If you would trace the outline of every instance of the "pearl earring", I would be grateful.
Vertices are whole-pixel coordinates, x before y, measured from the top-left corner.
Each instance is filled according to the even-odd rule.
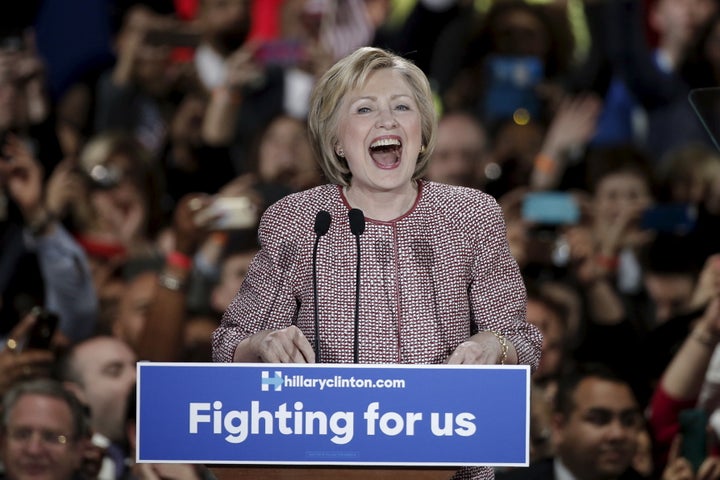
[[[337,155],[342,158],[346,157],[345,156],[344,151],[340,146],[337,150]]]

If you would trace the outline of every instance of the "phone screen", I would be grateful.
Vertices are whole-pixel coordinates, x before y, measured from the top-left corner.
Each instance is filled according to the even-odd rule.
[[[59,318],[57,314],[42,309],[36,316],[36,320],[28,336],[24,349],[49,349],[51,344],[52,339],[59,322]]]
[[[570,225],[577,224],[580,219],[580,210],[574,198],[571,194],[564,192],[533,192],[525,195],[522,206],[522,216],[524,220],[542,225]]]
[[[207,225],[213,230],[229,230],[253,228],[257,226],[258,219],[256,210],[251,200],[247,197],[217,197],[208,208],[198,213],[196,217],[196,223],[203,225]]]
[[[164,45],[178,47],[196,47],[200,41],[200,37],[197,33],[167,30],[152,30],[146,33],[145,41],[151,45]]]
[[[707,439],[708,415],[701,409],[688,409],[681,411],[678,418],[680,425],[680,432],[682,436],[681,443],[681,456],[687,459],[697,471],[702,463],[708,456],[707,443]]]
[[[643,212],[640,223],[642,229],[668,233],[683,234],[690,232],[694,229],[697,219],[698,213],[696,208],[690,204],[666,204],[652,207]]]
[[[304,60],[307,56],[304,46],[301,42],[295,41],[278,40],[264,43],[258,47],[254,54],[255,60],[263,65],[274,65],[284,67],[292,67]]]
[[[24,50],[24,40],[21,35],[13,35],[9,36],[0,37],[0,51],[9,52],[18,52]]]
[[[511,118],[518,109],[525,109],[533,117],[538,117],[541,108],[540,100],[535,91],[536,86],[541,82],[544,74],[544,68],[540,59],[533,56],[509,56],[495,55],[489,57],[487,63],[487,74],[489,82],[484,102],[486,120],[493,120]]]

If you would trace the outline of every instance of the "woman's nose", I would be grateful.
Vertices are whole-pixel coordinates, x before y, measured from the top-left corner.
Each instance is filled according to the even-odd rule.
[[[378,127],[389,128],[393,128],[397,126],[397,122],[394,113],[389,109],[381,109],[379,113],[377,124]]]

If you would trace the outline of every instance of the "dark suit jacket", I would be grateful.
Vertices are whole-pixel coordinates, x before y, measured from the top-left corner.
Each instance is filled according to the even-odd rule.
[[[509,470],[496,472],[496,480],[555,480],[553,464],[553,458],[548,458],[531,463],[528,467],[513,468]],[[616,480],[647,480],[631,468],[629,468]]]

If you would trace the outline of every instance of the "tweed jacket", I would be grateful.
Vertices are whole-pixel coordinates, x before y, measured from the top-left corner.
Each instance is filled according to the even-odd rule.
[[[520,363],[537,367],[542,339],[538,329],[525,321],[526,293],[518,267],[509,251],[501,209],[492,197],[477,190],[420,181],[416,203],[406,214],[392,221],[377,221],[366,217],[366,227],[360,241],[359,363],[439,364],[475,331],[491,329],[502,333],[515,345]],[[225,313],[213,339],[214,361],[231,362],[235,347],[243,338],[265,329],[280,329],[296,324],[314,345],[314,301],[312,257],[315,240],[314,221],[318,210],[328,210],[332,219],[329,231],[319,240],[317,256],[317,280],[321,361],[328,363],[352,363],[353,357],[356,280],[356,240],[350,229],[348,215],[349,206],[338,185],[324,185],[285,197],[266,210],[259,227],[260,250],[251,265],[244,283]]]

